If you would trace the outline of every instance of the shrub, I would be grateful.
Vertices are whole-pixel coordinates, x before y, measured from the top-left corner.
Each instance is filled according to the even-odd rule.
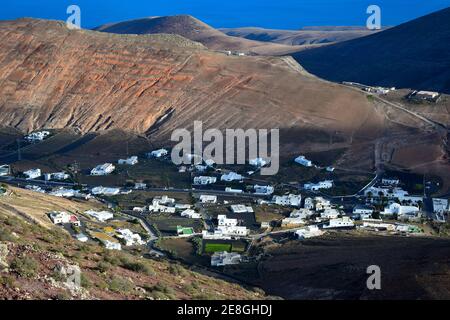
[[[36,275],[38,268],[38,264],[34,258],[24,256],[26,257],[17,257],[13,260],[11,264],[11,268],[21,276],[24,277],[32,277]]]
[[[96,268],[99,272],[104,273],[110,270],[110,264],[106,263],[108,262],[101,261],[97,264]]]
[[[154,270],[151,267],[144,263],[136,261],[137,262],[132,262],[128,261],[122,265],[124,268],[132,271],[137,272],[143,273],[147,275],[152,275],[154,274]]]
[[[109,289],[114,292],[123,294],[128,293],[134,288],[134,284],[129,280],[118,276],[114,276],[109,284]]]

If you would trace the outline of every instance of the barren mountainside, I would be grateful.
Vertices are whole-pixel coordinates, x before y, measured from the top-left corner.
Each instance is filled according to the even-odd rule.
[[[288,59],[257,57],[236,57],[208,51],[201,45],[174,35],[148,35],[144,36],[114,35],[90,31],[69,31],[63,23],[39,20],[19,20],[1,23],[0,68],[0,120],[2,124],[28,131],[44,127],[54,128],[75,127],[84,132],[119,128],[145,134],[158,119],[171,111],[172,116],[166,125],[167,129],[192,125],[194,120],[204,120],[207,126],[224,127],[288,128],[313,126],[317,130],[337,130],[351,133],[365,125],[364,131],[379,127],[378,119],[371,104],[363,95],[333,84],[328,84],[300,74],[295,63]]]

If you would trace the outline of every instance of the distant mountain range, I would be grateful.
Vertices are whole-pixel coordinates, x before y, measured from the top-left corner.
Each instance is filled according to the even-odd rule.
[[[376,31],[371,31],[366,28],[360,27],[306,27],[299,30],[279,30],[250,27],[245,27],[243,28],[224,28],[219,30],[230,36],[239,37],[251,40],[271,42],[288,45],[303,45],[320,44],[345,41],[369,35],[378,32]]]
[[[359,82],[370,85],[377,85],[438,91],[450,93],[450,7],[431,14],[375,34],[343,42],[303,51],[293,55],[295,59],[310,72],[322,78],[333,81],[350,81]]]

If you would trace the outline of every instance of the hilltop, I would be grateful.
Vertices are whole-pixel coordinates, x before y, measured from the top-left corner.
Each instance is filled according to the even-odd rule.
[[[200,42],[208,48],[214,50],[223,50],[238,51],[262,55],[281,55],[297,51],[301,47],[294,47],[286,45],[265,43],[266,42],[254,41],[236,37],[231,37],[199,20],[189,15],[179,15],[177,16],[151,17],[103,25],[96,28],[94,30],[103,32],[119,34],[155,34],[162,33],[179,35],[194,41]]]

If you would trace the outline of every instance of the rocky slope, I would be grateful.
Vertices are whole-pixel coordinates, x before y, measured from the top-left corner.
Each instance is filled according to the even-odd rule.
[[[293,56],[309,71],[327,80],[340,81],[353,81],[371,85],[394,86],[400,88],[410,88],[435,91],[450,92],[450,8],[445,9],[373,35],[336,44],[299,52]]]

